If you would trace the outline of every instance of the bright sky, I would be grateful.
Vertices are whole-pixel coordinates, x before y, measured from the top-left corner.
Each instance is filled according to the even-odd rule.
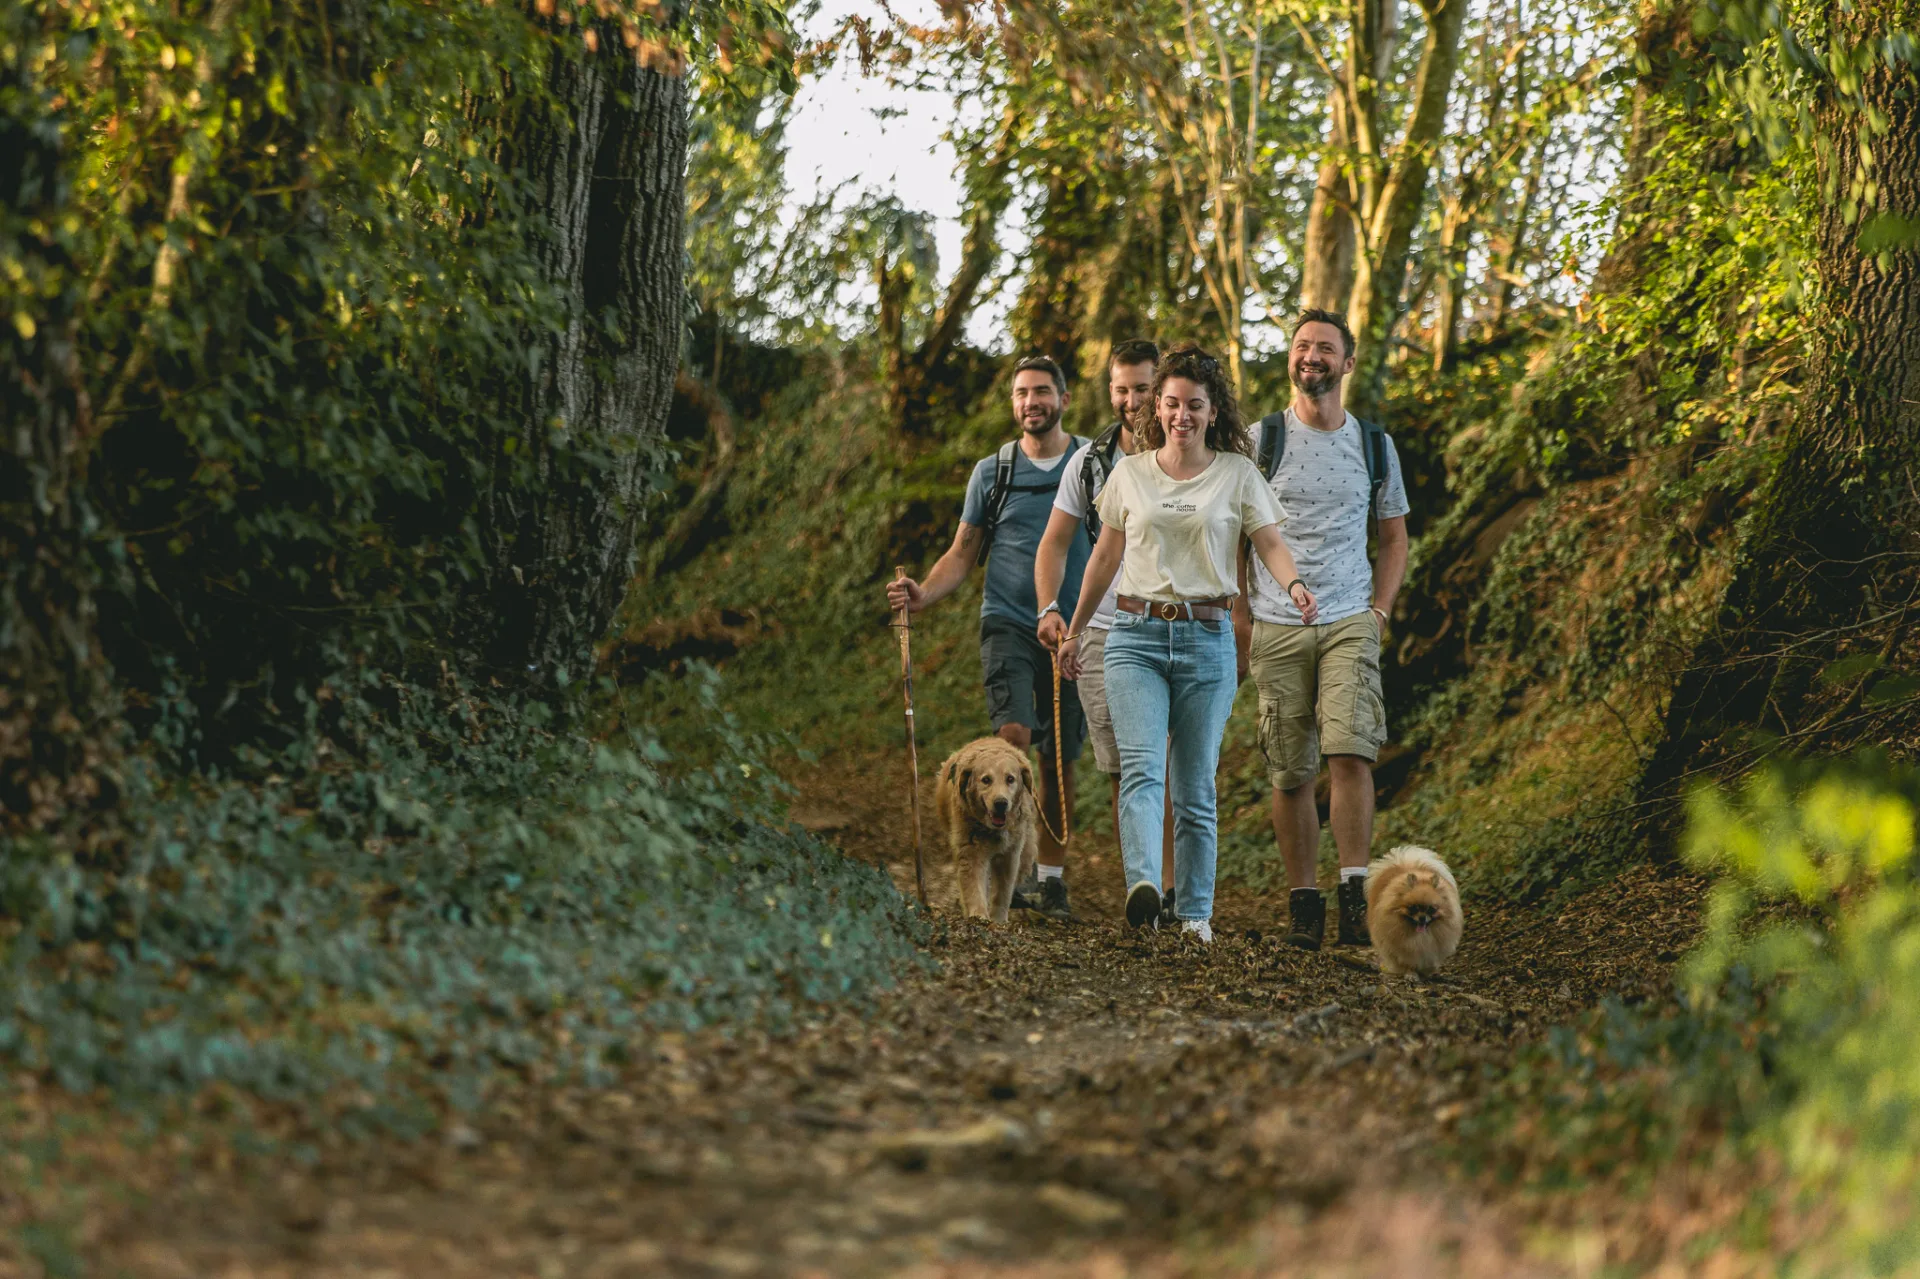
[[[942,136],[956,117],[956,104],[944,95],[889,85],[880,75],[862,76],[857,60],[849,53],[827,74],[803,84],[788,131],[787,178],[793,206],[803,205],[846,183],[849,197],[861,189],[895,196],[907,208],[932,215],[942,281],[950,274],[960,254],[962,197],[956,151]],[[1004,326],[1012,288],[1003,297],[988,299],[971,316],[966,332],[971,344],[1000,353],[1009,348]],[[802,25],[806,36],[831,32],[847,14],[864,13],[880,24],[879,7],[868,0],[825,0],[819,13]],[[937,7],[928,0],[897,0],[891,8],[902,20],[932,24],[940,20]],[[1017,210],[1002,219],[1000,239],[1004,250],[1018,251],[1024,242]]]

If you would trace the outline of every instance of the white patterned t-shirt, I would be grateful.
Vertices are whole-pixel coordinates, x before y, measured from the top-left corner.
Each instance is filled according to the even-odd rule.
[[[1368,554],[1368,482],[1360,426],[1351,412],[1340,427],[1328,432],[1304,424],[1289,410],[1286,414],[1285,451],[1269,487],[1290,515],[1282,531],[1300,576],[1320,606],[1316,624],[1326,625],[1366,611],[1372,603],[1373,574]],[[1303,625],[1300,612],[1256,555],[1248,600],[1255,619],[1285,625]],[[1387,471],[1377,514],[1382,520],[1406,515],[1409,508],[1397,453],[1389,436],[1386,442]],[[1262,429],[1257,422],[1252,427],[1255,457],[1259,457]]]

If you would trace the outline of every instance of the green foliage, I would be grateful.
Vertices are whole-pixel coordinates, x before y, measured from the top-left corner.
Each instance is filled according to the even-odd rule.
[[[1684,979],[1696,1002],[1710,1005],[1733,972],[1744,969],[1759,985],[1778,986],[1771,1013],[1781,1027],[1775,1093],[1762,1131],[1807,1199],[1833,1205],[1832,1245],[1874,1273],[1905,1272],[1920,1262],[1916,1193],[1920,1191],[1920,1085],[1912,1066],[1920,1057],[1920,1010],[1910,996],[1920,978],[1920,882],[1916,882],[1916,813],[1920,808],[1920,774],[1869,764],[1859,771],[1774,770],[1754,776],[1736,798],[1710,788],[1692,795],[1686,853],[1691,863],[1722,875],[1708,903],[1706,936],[1686,966]],[[1786,902],[1812,917],[1769,922],[1767,907]]]
[[[1780,1170],[1768,1204],[1798,1224],[1760,1221],[1754,1246],[1767,1247],[1766,1228],[1782,1228],[1794,1240],[1784,1273],[1910,1273],[1920,1258],[1914,1210],[1920,1173],[1920,1094],[1912,1067],[1920,1057],[1920,1014],[1909,995],[1920,975],[1920,883],[1914,874],[1920,774],[1867,757],[1848,765],[1788,764],[1751,777],[1737,793],[1706,786],[1693,793],[1684,851],[1693,866],[1716,873],[1703,937],[1684,964],[1680,1006],[1654,1015],[1609,1005],[1579,1027],[1563,1029],[1508,1079],[1462,1149],[1467,1157],[1544,1188],[1584,1189],[1604,1178],[1641,1186],[1676,1155],[1696,1158],[1738,1179],[1740,1167]]]
[[[1623,212],[1617,232],[1624,288],[1604,291],[1592,301],[1589,322],[1576,329],[1569,364],[1574,370],[1633,372],[1665,421],[1665,430],[1648,442],[1694,440],[1706,433],[1736,439],[1777,413],[1792,394],[1805,333],[1814,219],[1805,157],[1788,157],[1775,164],[1756,163],[1729,144],[1739,125],[1731,111],[1689,112],[1662,100],[1659,132],[1648,157],[1649,172]],[[1600,398],[1608,388],[1588,375],[1580,378]],[[1603,397],[1581,407],[1605,412]],[[1639,424],[1615,416],[1615,429]]]
[[[592,487],[615,468],[627,441],[560,426],[533,462],[524,392],[553,330],[603,321],[557,285],[545,263],[548,209],[521,165],[527,138],[566,104],[552,67],[569,59],[630,56],[678,74],[689,49],[702,59],[702,83],[716,99],[740,95],[729,74],[774,93],[793,84],[785,4],[761,0],[662,6],[370,3],[314,11],[277,0],[33,2],[2,34],[6,64],[26,68],[28,82],[5,98],[10,119],[59,135],[70,201],[53,235],[70,270],[9,273],[0,310],[20,333],[42,322],[56,297],[75,302],[77,381],[91,415],[79,432],[97,555],[113,588],[101,601],[101,640],[143,726],[171,684],[195,705],[207,759],[244,740],[289,738],[301,695],[350,663],[419,664],[458,652],[477,588],[495,568],[489,548],[497,513],[536,506],[560,475]]]
[[[35,55],[46,89],[62,101],[72,158],[74,259],[89,278],[80,352],[99,432],[89,469],[109,567],[122,589],[104,604],[103,637],[138,706],[169,670],[210,717],[276,719],[291,709],[290,690],[333,661],[333,648],[394,647],[442,631],[459,590],[480,568],[474,513],[495,451],[518,425],[499,378],[524,364],[524,334],[562,315],[539,281],[531,240],[538,214],[494,155],[512,111],[539,109],[539,87],[554,41],[514,6],[359,5],[320,23],[268,0],[177,6],[105,0],[62,8],[41,32]],[[498,101],[499,112],[465,110],[475,94]]]
[[[1012,434],[1010,410],[997,392],[926,453],[903,459],[890,436],[879,391],[857,350],[813,354],[798,375],[772,395],[762,416],[741,425],[740,457],[725,499],[724,524],[734,535],[708,543],[691,562],[633,595],[629,610],[679,628],[723,610],[757,619],[755,633],[727,663],[729,700],[750,726],[790,735],[811,751],[889,746],[901,741],[899,658],[881,588],[890,566],[902,560],[921,570],[949,541],[971,466]],[[987,730],[979,687],[977,573],[965,589],[915,620],[914,649],[923,760]],[[673,681],[632,690],[636,715],[678,736],[688,704]],[[731,376],[750,376],[738,361]]]
[[[1882,201],[1875,163],[1876,139],[1885,135],[1892,123],[1868,87],[1886,76],[1910,76],[1920,65],[1920,45],[1915,42],[1920,13],[1904,1],[1838,6],[1802,0],[1706,0],[1693,11],[1693,32],[1708,42],[1712,56],[1698,62],[1712,96],[1741,115],[1740,143],[1755,139],[1772,155],[1818,158],[1825,196],[1849,226],[1863,221],[1862,249],[1885,254],[1913,243],[1912,224],[1897,216],[1868,217]]]
[[[1778,1029],[1764,1020],[1763,1007],[1748,986],[1728,984],[1721,1015],[1703,1017],[1690,1008],[1653,1012],[1608,999],[1576,1025],[1557,1027],[1521,1057],[1459,1133],[1454,1155],[1471,1169],[1546,1192],[1588,1192],[1608,1184],[1645,1191],[1658,1171],[1678,1159],[1702,1155],[1701,1127],[1711,1139],[1722,1132],[1715,1124],[1741,1124],[1768,1086],[1763,1066],[1778,1046]],[[1727,1128],[1729,1138],[1745,1138],[1747,1127]]]
[[[147,766],[133,772],[129,844],[115,866],[85,865],[46,847],[11,846],[0,856],[7,994],[0,1006],[0,1054],[72,1091],[105,1086],[122,1099],[198,1090],[220,1080],[267,1099],[349,1098],[367,1117],[402,1123],[411,1098],[474,1105],[498,1073],[604,1075],[655,1028],[758,1016],[778,1022],[813,1002],[860,998],[886,985],[912,953],[915,927],[886,877],[785,824],[778,784],[759,762],[764,743],[742,734],[705,691],[711,760],[677,768],[647,734],[622,729],[596,740],[543,727],[544,714],[494,709],[465,694],[387,687],[324,695],[307,709],[328,727],[313,748],[264,762],[261,784],[168,778]]]

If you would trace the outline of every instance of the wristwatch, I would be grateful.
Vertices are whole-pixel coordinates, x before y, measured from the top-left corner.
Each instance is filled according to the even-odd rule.
[[[1050,613],[1062,612],[1056,599],[1044,607],[1039,612],[1036,621],[1043,620]]]

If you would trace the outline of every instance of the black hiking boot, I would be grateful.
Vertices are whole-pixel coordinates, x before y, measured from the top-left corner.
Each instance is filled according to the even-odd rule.
[[[1306,950],[1317,951],[1321,946],[1324,934],[1326,904],[1323,894],[1316,888],[1292,889],[1289,899],[1289,931],[1285,939],[1288,944]]]
[[[1072,922],[1074,918],[1070,909],[1064,877],[1057,876],[1040,881],[1039,903],[1036,908],[1041,915],[1059,922]]]
[[[1175,909],[1175,890],[1167,887],[1164,891],[1158,923],[1159,927],[1171,929],[1179,924]]]
[[[1154,882],[1142,880],[1133,886],[1126,900],[1125,916],[1128,924],[1133,927],[1158,927],[1161,911],[1161,896]]]
[[[1365,875],[1342,879],[1338,887],[1338,901],[1339,913],[1337,945],[1370,947],[1371,943],[1367,922],[1367,905],[1365,891]]]
[[[1010,899],[1009,908],[1013,910],[1028,910],[1040,908],[1041,896],[1041,885],[1036,872],[1035,876],[1026,879],[1017,884]]]

